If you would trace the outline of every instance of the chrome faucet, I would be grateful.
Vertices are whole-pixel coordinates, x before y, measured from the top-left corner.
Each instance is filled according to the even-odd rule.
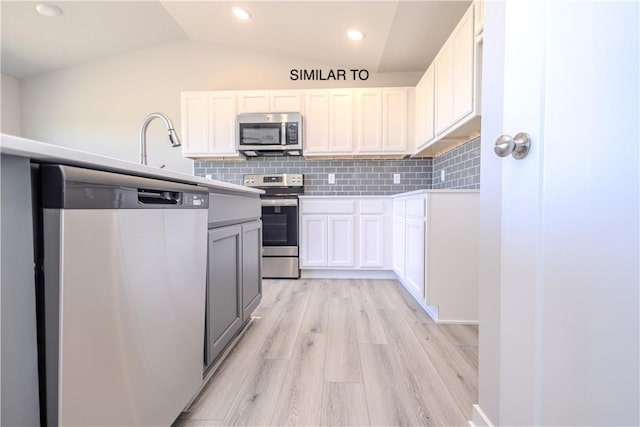
[[[172,147],[177,147],[181,145],[181,143],[175,131],[172,121],[167,116],[162,113],[155,112],[148,115],[144,120],[140,128],[140,134],[139,138],[140,144],[140,163],[147,166],[146,130],[151,121],[156,118],[161,118],[165,123],[167,127],[169,140]]]

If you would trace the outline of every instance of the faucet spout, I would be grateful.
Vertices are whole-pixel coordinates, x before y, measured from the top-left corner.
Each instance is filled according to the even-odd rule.
[[[146,132],[150,122],[157,118],[163,119],[167,127],[169,141],[172,147],[177,147],[181,145],[180,139],[176,133],[172,121],[165,114],[156,112],[150,114],[144,119],[140,129],[139,142],[140,140],[140,163],[147,166],[147,155]]]

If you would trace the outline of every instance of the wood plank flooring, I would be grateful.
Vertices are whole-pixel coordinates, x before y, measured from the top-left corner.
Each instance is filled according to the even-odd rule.
[[[254,426],[466,426],[471,417],[472,404],[477,403],[478,349],[478,326],[435,324],[398,282],[379,280],[301,280],[265,280],[263,284],[263,301],[254,314],[255,318],[228,357],[221,365],[190,408],[174,423],[174,427]]]

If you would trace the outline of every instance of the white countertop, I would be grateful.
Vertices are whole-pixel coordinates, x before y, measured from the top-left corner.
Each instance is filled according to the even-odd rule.
[[[212,180],[131,162],[46,143],[0,133],[0,153],[10,155],[29,158],[33,160],[50,163],[58,163],[67,165],[91,168],[140,176],[169,180],[178,182],[196,184],[213,189],[219,189],[257,194],[262,194],[264,191],[216,180]]]
[[[421,194],[436,193],[479,193],[480,190],[476,189],[419,189],[421,190],[416,190],[408,192],[402,193],[397,194],[389,196],[393,198],[397,197],[410,196]]]
[[[342,198],[361,199],[365,199],[369,198],[376,199],[382,198],[391,197],[390,195],[300,195],[299,198],[304,199],[308,198],[309,199],[329,199]]]
[[[480,190],[474,189],[421,189],[417,190],[391,195],[302,195],[298,198],[321,199],[350,198],[355,199],[378,198],[392,198],[408,196],[431,193],[479,193]]]

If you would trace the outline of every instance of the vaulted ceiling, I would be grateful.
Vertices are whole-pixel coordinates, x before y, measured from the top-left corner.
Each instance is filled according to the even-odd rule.
[[[39,2],[23,1],[0,1],[1,24],[1,69],[3,73],[19,78],[25,78],[123,53],[188,39],[206,42],[243,51],[274,54],[348,67],[366,68],[373,72],[421,71],[427,67],[470,3],[463,1],[169,1],[54,1],[64,12],[61,16],[53,18],[37,14],[35,7]],[[245,22],[237,20],[231,12],[231,6],[240,6],[251,12],[252,18]],[[346,38],[346,30],[355,26],[365,32],[365,39],[357,43]]]

